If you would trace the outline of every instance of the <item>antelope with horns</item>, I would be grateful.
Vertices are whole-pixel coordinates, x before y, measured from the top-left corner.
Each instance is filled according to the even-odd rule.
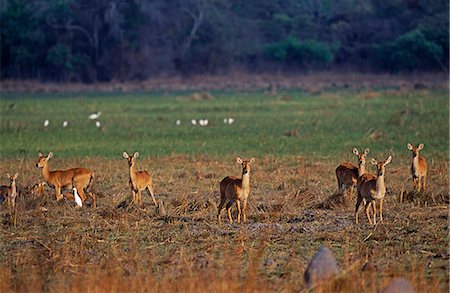
[[[152,183],[152,179],[150,175],[146,170],[138,171],[136,169],[136,159],[139,155],[139,153],[135,151],[134,155],[130,156],[127,152],[123,152],[123,157],[127,160],[129,168],[129,185],[132,191],[132,199],[131,203],[137,202],[139,206],[142,206],[141,191],[147,189],[155,205],[158,206],[154,196],[154,192]]]
[[[242,174],[241,178],[230,176],[225,177],[220,183],[220,190],[221,196],[220,203],[218,209],[218,223],[220,224],[221,220],[220,215],[224,205],[226,202],[226,207],[228,216],[230,223],[234,223],[231,214],[231,208],[234,202],[235,203],[238,211],[238,215],[237,220],[240,224],[241,212],[243,216],[243,221],[246,222],[247,218],[246,212],[247,206],[247,202],[250,192],[250,175],[251,165],[255,160],[255,158],[251,158],[250,160],[243,160],[239,157],[237,157],[236,162],[242,165]],[[242,210],[241,207],[241,202],[242,204]]]
[[[348,195],[353,195],[353,189],[357,181],[357,179],[365,173],[365,165],[366,161],[365,159],[369,152],[369,148],[365,148],[364,153],[359,153],[358,149],[353,147],[353,152],[358,158],[358,168],[352,164],[348,162],[341,163],[336,169],[336,177],[337,177],[339,193],[341,193],[348,189]]]
[[[94,174],[91,170],[83,168],[73,168],[66,170],[61,170],[49,171],[49,159],[53,157],[53,153],[51,151],[46,157],[43,153],[39,153],[39,158],[36,164],[37,168],[42,168],[42,174],[48,186],[54,188],[56,193],[57,202],[63,198],[61,191],[65,189],[71,189],[74,187],[76,187],[83,202],[84,203],[86,199],[86,195],[85,193],[92,184],[94,178]],[[96,206],[96,198],[94,194],[90,191],[89,195],[92,199],[92,203],[95,208]]]
[[[18,174],[17,172],[14,176],[12,176],[8,173],[7,172],[7,177],[10,181],[10,185],[8,186],[2,185],[4,186],[0,186],[0,199],[1,197],[3,202],[3,200],[7,199],[8,203],[8,207],[15,209],[15,202],[17,195],[16,178],[17,180]]]
[[[377,167],[377,177],[370,174],[367,174],[359,178],[357,184],[357,200],[355,210],[355,221],[358,225],[358,217],[359,207],[362,201],[364,204],[366,215],[371,225],[376,225],[376,201],[379,200],[380,202],[380,222],[384,221],[383,220],[382,212],[383,206],[383,202],[386,191],[385,181],[384,177],[385,173],[385,166],[389,164],[392,160],[392,156],[389,156],[386,161],[382,162],[378,162],[372,157],[371,163]],[[371,204],[374,212],[373,219],[373,224],[368,211]]]
[[[422,187],[421,180],[422,178],[423,180],[423,190],[427,189],[426,188],[427,167],[427,163],[425,159],[421,155],[420,157],[419,151],[423,149],[425,144],[421,143],[417,148],[412,145],[408,142],[407,147],[412,153],[412,157],[413,157],[412,161],[411,170],[413,181],[414,189],[417,185],[417,191],[420,192]]]

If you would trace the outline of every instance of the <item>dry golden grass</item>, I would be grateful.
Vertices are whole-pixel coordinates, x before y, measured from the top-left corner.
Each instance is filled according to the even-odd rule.
[[[114,160],[98,158],[73,159],[64,161],[55,157],[52,168],[79,166],[90,168],[97,174],[92,190],[98,195],[97,208],[85,207],[77,210],[71,200],[55,201],[54,190],[48,189],[44,198],[31,195],[26,188],[40,181],[41,175],[35,164],[35,159],[1,160],[0,173],[19,172],[17,183],[21,192],[15,213],[1,205],[0,292],[228,292],[232,291],[251,292],[291,292],[308,291],[303,279],[304,271],[311,257],[322,244],[329,247],[334,253],[342,272],[337,278],[316,291],[375,292],[380,290],[396,277],[404,277],[412,283],[418,292],[447,292],[449,284],[448,273],[448,165],[430,161],[429,190],[419,194],[413,193],[408,166],[400,166],[400,159],[387,168],[386,180],[388,191],[384,212],[385,222],[372,228],[362,214],[360,225],[356,226],[353,217],[355,198],[342,198],[335,194],[337,189],[334,171],[339,162],[335,160],[310,161],[301,157],[276,158],[272,157],[257,158],[251,176],[252,192],[249,199],[248,223],[229,225],[224,215],[221,227],[215,222],[219,197],[219,182],[225,175],[239,175],[240,168],[231,157],[218,161],[203,157],[174,156],[149,159],[140,158],[139,168],[152,172],[157,201],[164,204],[165,213],[154,207],[149,196],[143,195],[143,209],[120,204],[130,198],[127,165],[123,159]],[[234,219],[237,211],[233,208]]]

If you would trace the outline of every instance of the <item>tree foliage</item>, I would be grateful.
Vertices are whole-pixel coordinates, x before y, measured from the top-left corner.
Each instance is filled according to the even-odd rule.
[[[145,79],[154,76],[172,74],[218,73],[237,68],[253,71],[263,71],[275,68],[301,71],[307,69],[338,67],[344,65],[351,68],[387,71],[448,70],[449,60],[448,16],[449,2],[441,0],[395,0],[391,1],[357,0],[176,0],[41,0],[37,1],[15,0],[0,0],[1,42],[1,78],[35,78],[43,80],[76,81],[94,82],[100,81]]]

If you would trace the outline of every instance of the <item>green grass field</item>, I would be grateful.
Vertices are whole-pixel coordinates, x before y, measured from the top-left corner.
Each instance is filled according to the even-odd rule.
[[[123,151],[139,151],[146,156],[163,156],[172,154],[207,155],[217,158],[226,155],[259,156],[287,156],[298,155],[316,158],[326,158],[348,154],[354,146],[371,148],[374,155],[391,153],[395,156],[408,154],[405,143],[426,143],[425,152],[440,159],[447,157],[449,133],[448,122],[448,94],[446,90],[415,91],[386,90],[370,91],[347,91],[330,89],[318,94],[309,94],[302,91],[287,91],[277,96],[268,96],[261,92],[212,92],[214,99],[195,101],[191,99],[191,93],[83,94],[23,94],[19,95],[7,94],[2,95],[0,107],[2,144],[0,150],[0,157],[35,157],[38,151],[46,152],[52,151],[60,157],[98,156],[111,158],[120,156]],[[88,114],[102,110],[101,131],[95,127],[94,122],[88,119]],[[209,119],[208,127],[193,126],[189,123],[191,119]],[[222,122],[228,116],[236,120],[231,126]],[[48,129],[43,131],[43,122],[47,118],[50,122]],[[61,127],[64,120],[70,122],[67,128]],[[178,127],[174,124],[179,118],[183,124]]]

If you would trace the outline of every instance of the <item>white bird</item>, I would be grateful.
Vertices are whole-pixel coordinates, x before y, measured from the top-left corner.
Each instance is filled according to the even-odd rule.
[[[208,124],[208,120],[206,118],[204,121],[204,125],[207,126]]]
[[[44,122],[44,126],[45,128],[49,126],[49,120],[45,120]]]
[[[204,126],[204,120],[202,119],[199,120],[199,125],[202,126]]]
[[[95,124],[97,128],[100,128],[101,124],[100,121],[96,121],[96,123]]]
[[[232,124],[234,121],[234,119],[232,118],[228,118],[228,124]]]
[[[181,120],[176,120],[176,125],[179,126],[181,125]]]
[[[198,122],[194,119],[192,119],[191,122],[192,125],[196,125],[197,123]]]
[[[68,121],[63,121],[63,127],[67,127],[68,125]]]
[[[77,188],[75,187],[73,187],[75,201],[77,205],[77,206],[82,207],[82,201],[77,192]]]
[[[103,113],[99,111],[100,112],[90,114],[89,117],[90,120],[94,120],[99,118],[99,116]]]
[[[226,118],[225,117],[223,121],[225,125],[226,124],[228,123],[228,119]]]

